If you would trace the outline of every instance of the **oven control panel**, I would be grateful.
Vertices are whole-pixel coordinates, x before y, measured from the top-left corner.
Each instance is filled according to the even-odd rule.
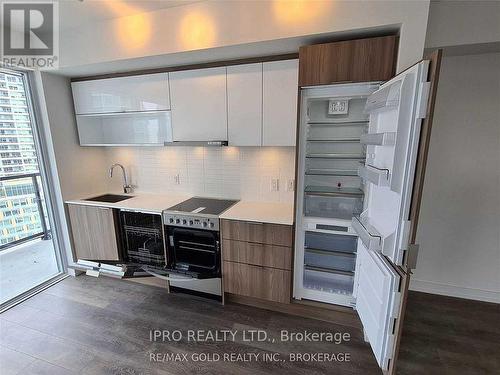
[[[219,220],[217,216],[200,216],[189,214],[175,213],[167,212],[163,212],[163,221],[164,225],[181,227],[207,230],[218,231],[219,229]]]

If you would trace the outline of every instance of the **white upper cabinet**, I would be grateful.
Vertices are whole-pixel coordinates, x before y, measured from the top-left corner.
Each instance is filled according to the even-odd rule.
[[[213,68],[173,72],[169,74],[171,95],[173,136],[173,141],[224,141],[228,140],[227,131],[226,79],[226,67]]]
[[[262,146],[262,75],[263,63],[256,63],[250,64],[231,66],[227,67],[228,132],[228,140],[230,146]]]
[[[298,74],[298,59],[290,60],[267,62],[263,62],[263,146],[295,146],[296,140],[297,116]]]
[[[170,110],[168,73],[153,74],[94,80],[77,82],[72,83],[73,96],[76,114],[91,114],[144,111],[155,111]]]

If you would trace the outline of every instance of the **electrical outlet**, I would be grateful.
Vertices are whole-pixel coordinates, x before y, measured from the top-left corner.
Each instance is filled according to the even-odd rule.
[[[181,175],[177,174],[173,176],[175,186],[176,185],[180,185],[180,176]]]
[[[289,192],[293,192],[295,187],[295,182],[293,178],[289,178],[287,181],[287,191]]]
[[[276,192],[279,191],[279,179],[277,178],[271,178],[271,190],[272,192]]]

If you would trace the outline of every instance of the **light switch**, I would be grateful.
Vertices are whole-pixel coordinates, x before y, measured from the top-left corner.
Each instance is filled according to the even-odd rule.
[[[271,181],[271,191],[274,192],[275,192],[279,191],[279,179],[277,178],[272,178]]]

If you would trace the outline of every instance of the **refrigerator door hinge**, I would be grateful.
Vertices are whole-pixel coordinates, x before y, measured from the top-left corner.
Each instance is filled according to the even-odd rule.
[[[406,264],[408,269],[412,270],[416,268],[417,261],[418,257],[419,248],[419,244],[410,244],[408,249],[407,258]]]
[[[421,82],[420,87],[418,94],[417,101],[417,118],[418,118],[422,119],[426,117],[427,111],[428,101],[430,90],[430,82]]]
[[[392,333],[390,334],[395,335],[396,328],[397,324],[397,318],[393,318],[392,331]]]
[[[397,264],[402,264],[402,263],[404,259],[404,255],[405,251],[407,251],[409,247],[409,242],[411,226],[411,221],[407,220],[403,220],[401,223],[401,227],[400,231],[401,235],[399,243],[399,250],[400,248],[398,255]]]

